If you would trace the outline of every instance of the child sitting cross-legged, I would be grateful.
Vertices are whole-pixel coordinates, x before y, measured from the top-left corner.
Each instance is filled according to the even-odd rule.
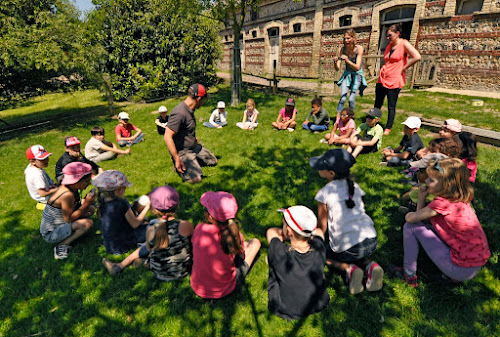
[[[44,146],[38,145],[33,145],[27,149],[26,154],[29,163],[24,172],[25,176],[25,180],[29,194],[37,203],[36,208],[40,210],[44,209],[50,196],[57,190],[57,188],[44,169],[48,166],[49,158],[52,154],[45,150]]]
[[[227,119],[227,112],[225,109],[225,102],[220,100],[217,104],[217,109],[213,110],[213,111],[208,122],[204,122],[203,124],[205,127],[212,128],[219,128],[219,129],[227,125],[228,124]]]
[[[352,153],[353,158],[358,156],[356,155],[362,154],[376,152],[381,148],[382,138],[384,131],[382,127],[379,123],[382,112],[379,108],[371,108],[367,113],[366,122],[361,124],[351,135],[348,152]]]
[[[330,123],[330,117],[328,111],[322,106],[322,102],[321,98],[314,98],[311,102],[311,111],[302,125],[304,129],[311,131],[315,133],[322,132],[328,130]]]
[[[363,277],[366,281],[365,285],[366,291],[377,291],[382,288],[384,272],[379,264],[368,259],[375,251],[377,247],[377,234],[372,220],[365,212],[362,196],[366,193],[351,179],[350,170],[356,159],[344,149],[335,149],[328,151],[321,156],[309,158],[309,163],[313,169],[318,170],[319,176],[328,180],[328,184],[318,191],[315,198],[318,203],[318,209],[319,227],[324,231],[329,233],[330,248],[327,253],[327,263],[333,267],[336,271],[344,276],[350,293],[355,294],[362,292],[364,288],[363,283]]]
[[[383,155],[386,161],[380,163],[380,166],[410,166],[410,162],[414,160],[417,151],[424,147],[423,143],[418,133],[421,123],[420,117],[410,116],[402,124],[405,126],[403,131],[404,135],[398,147],[394,149],[390,147],[383,149]]]
[[[282,228],[269,228],[266,235],[269,243],[268,256],[269,271],[268,288],[269,299],[268,304],[269,311],[288,320],[302,318],[324,309],[329,304],[329,297],[326,287],[326,282],[324,274],[324,269],[326,261],[326,252],[323,231],[317,227],[317,219],[314,213],[307,207],[300,205],[278,210],[284,214]],[[289,240],[289,244],[284,242]]]
[[[177,280],[185,277],[191,272],[192,260],[192,256],[190,240],[194,230],[193,226],[190,222],[176,219],[175,214],[179,201],[179,195],[173,186],[160,186],[152,190],[149,194],[151,205],[151,210],[158,218],[150,221],[146,233],[146,242],[126,258],[119,263],[113,263],[104,257],[103,264],[112,276],[118,274],[125,268],[131,264],[138,265],[143,264],[145,256],[147,258],[145,265],[151,269],[158,280],[165,281]]]
[[[331,132],[326,134],[324,139],[319,142],[323,143],[327,143],[330,145],[338,145],[349,144],[351,135],[355,130],[354,112],[351,108],[345,107],[339,114],[339,118],[335,124]],[[339,135],[335,134],[338,129],[339,131]]]
[[[254,99],[249,98],[247,101],[246,106],[246,110],[244,111],[243,118],[242,122],[240,122],[236,123],[236,127],[237,126],[241,129],[247,129],[251,130],[255,129],[258,125],[258,116],[259,112],[255,107],[255,103]]]

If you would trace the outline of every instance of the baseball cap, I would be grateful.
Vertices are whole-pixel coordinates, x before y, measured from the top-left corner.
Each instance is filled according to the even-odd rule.
[[[32,159],[43,160],[53,154],[45,150],[45,148],[41,145],[33,145],[26,150],[26,153],[27,159],[31,160]]]
[[[74,136],[70,136],[72,137],[67,137],[65,140],[65,146],[71,146],[81,144],[81,143],[78,137]]]
[[[295,101],[294,99],[290,97],[291,98],[287,98],[285,102],[285,105],[294,106],[295,106]]]
[[[92,169],[91,165],[85,163],[79,162],[73,162],[66,165],[62,170],[64,176],[61,182],[62,185],[69,185],[77,183],[81,178],[87,175],[91,174]]]
[[[216,220],[220,222],[224,222],[230,219],[235,219],[238,208],[237,202],[233,195],[227,192],[221,191],[216,192],[210,191],[203,194],[200,199],[201,204],[205,207],[210,215]]]
[[[167,110],[166,106],[163,105],[159,107],[157,112],[159,113],[168,112],[168,108]]]
[[[312,233],[317,227],[317,218],[313,211],[306,207],[301,205],[298,205],[283,209],[280,209],[277,211],[283,213],[287,225],[291,227],[295,232],[302,236],[307,237],[311,237]]]
[[[366,114],[372,117],[376,118],[380,118],[382,115],[382,111],[378,108],[371,108]]]
[[[107,170],[98,175],[95,179],[94,177],[93,185],[97,187],[103,191],[113,191],[121,187],[128,187],[133,186],[127,179],[126,175],[120,171],[114,170]]]
[[[217,104],[217,108],[225,108],[225,102],[223,101],[219,101]]]
[[[442,126],[442,127],[446,128],[451,131],[456,132],[461,132],[462,130],[462,125],[458,120],[454,119],[449,119],[445,120]]]
[[[349,169],[355,164],[356,160],[347,150],[343,149],[333,149],[329,150],[320,156],[309,158],[309,163],[312,168],[316,170],[330,170],[334,171],[337,175],[344,175],[349,173]]]
[[[192,85],[191,85],[188,90],[188,94],[192,96],[199,97],[203,98],[203,97],[207,96],[207,98],[210,98],[210,96],[207,92],[205,86],[201,84],[196,83]]]
[[[150,199],[151,203],[151,207],[160,211],[172,211],[176,209],[179,202],[179,195],[175,188],[171,186],[166,185],[164,186],[156,187],[148,195]]]
[[[416,167],[414,168],[422,169],[427,168],[430,164],[436,160],[440,160],[443,159],[448,158],[448,156],[444,154],[440,153],[431,153],[424,156],[419,160],[418,161],[414,161],[410,163],[411,167]]]
[[[128,113],[121,111],[123,112],[121,112],[118,114],[118,118],[122,120],[126,119],[129,120],[130,118]]]
[[[419,117],[411,116],[410,116],[402,123],[400,124],[403,124],[407,126],[408,128],[413,129],[420,128],[421,124],[421,121]]]

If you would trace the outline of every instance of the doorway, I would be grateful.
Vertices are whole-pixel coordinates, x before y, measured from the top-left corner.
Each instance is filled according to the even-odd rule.
[[[379,44],[378,53],[383,55],[385,50],[389,43],[386,36],[389,27],[394,24],[400,24],[402,27],[402,32],[401,37],[409,41],[411,34],[412,28],[416,7],[414,6],[399,6],[390,9],[381,13],[381,18],[380,37]]]
[[[278,71],[279,63],[279,35],[280,34],[279,27],[274,27],[267,30],[269,40],[269,44],[270,48],[269,47],[268,62],[269,66],[268,70],[268,74],[273,74],[275,70]]]

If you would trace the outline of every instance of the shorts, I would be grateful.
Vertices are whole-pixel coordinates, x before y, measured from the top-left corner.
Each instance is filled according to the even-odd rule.
[[[147,250],[145,242],[140,248],[139,253],[139,258],[144,259],[148,258],[150,252]]]
[[[65,223],[63,224],[52,231],[47,233],[41,236],[49,243],[55,244],[60,242],[71,236],[72,232],[72,223]]]
[[[368,238],[357,244],[353,246],[347,250],[339,253],[334,252],[330,249],[327,250],[327,259],[342,262],[348,263],[352,263],[368,257],[372,255],[375,251],[377,247],[377,237],[373,238]]]
[[[250,267],[247,263],[240,255],[236,255],[234,261],[236,268],[236,283],[235,290],[238,290],[243,284],[248,273],[250,269]]]
[[[363,146],[363,148],[360,153],[361,154],[366,154],[376,152],[378,151],[378,147],[377,147],[379,140],[373,145],[369,146]],[[373,139],[373,136],[369,136],[363,137],[359,135],[355,135],[358,140],[365,141],[369,141]]]
[[[184,173],[177,172],[184,181],[188,180],[192,180],[201,177],[203,174],[201,167],[204,166],[213,166],[217,165],[217,158],[207,149],[198,143],[194,149],[189,149],[181,150],[178,154],[180,158],[184,163],[186,169]]]

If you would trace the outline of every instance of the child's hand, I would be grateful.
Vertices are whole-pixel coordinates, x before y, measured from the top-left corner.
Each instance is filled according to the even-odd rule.
[[[96,198],[96,196],[95,189],[93,189],[85,196],[84,201],[84,203],[89,204],[93,204]]]

